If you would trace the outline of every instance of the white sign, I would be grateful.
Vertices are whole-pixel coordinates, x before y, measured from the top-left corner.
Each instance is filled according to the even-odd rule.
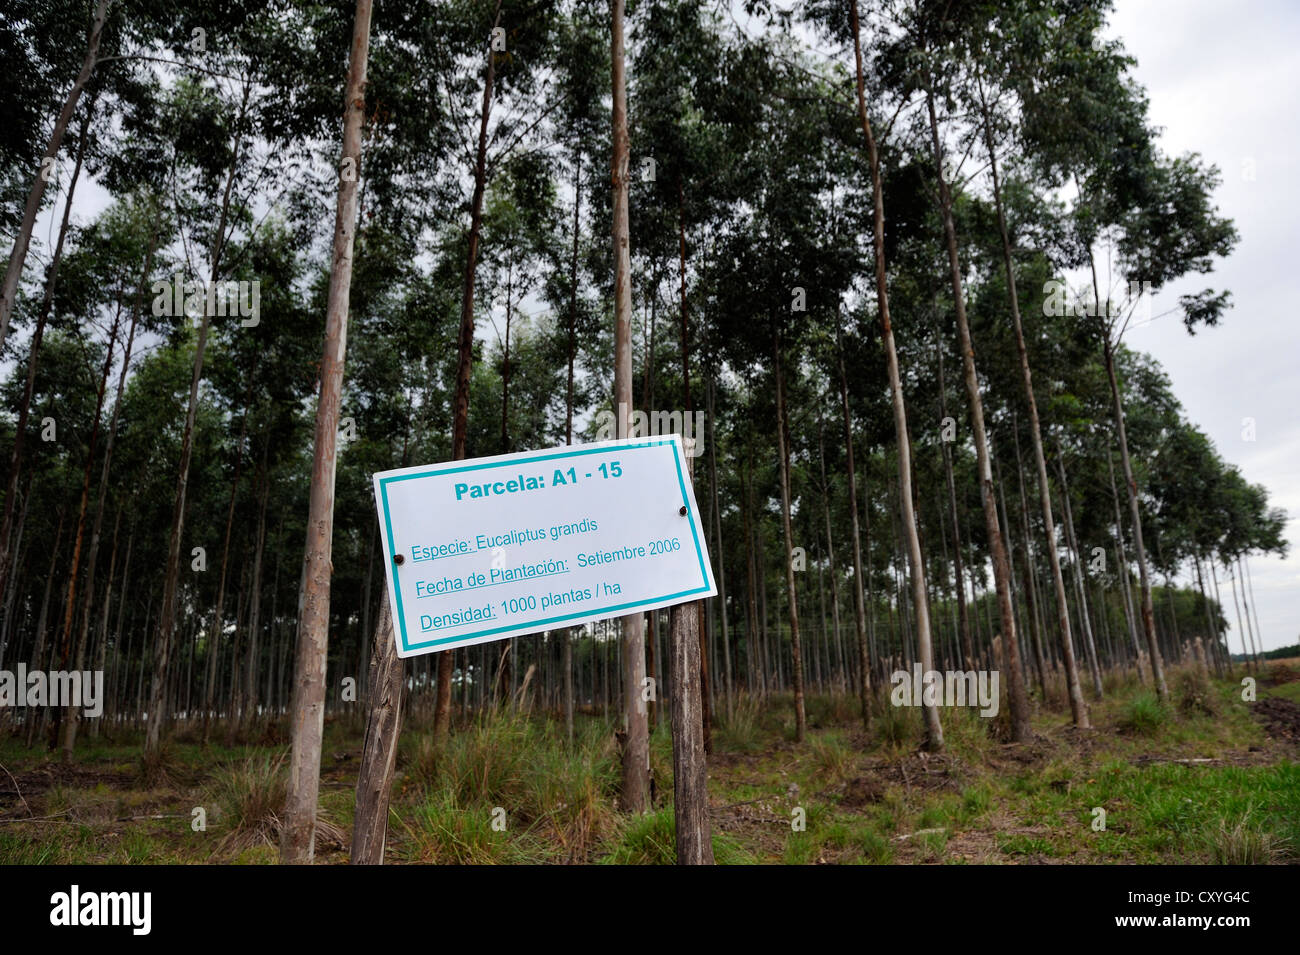
[[[373,475],[399,657],[407,657],[669,606],[714,595],[716,589],[692,487],[686,476],[681,438],[675,435],[602,442],[389,471]]]

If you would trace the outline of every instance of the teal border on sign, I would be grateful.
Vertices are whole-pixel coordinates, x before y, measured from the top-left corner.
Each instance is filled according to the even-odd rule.
[[[528,458],[517,458],[496,462],[432,468],[415,473],[408,473],[382,478],[378,482],[398,614],[399,633],[405,652],[502,633],[557,623],[577,618],[625,610],[709,591],[709,581],[693,513],[688,513],[692,535],[703,583],[701,587],[627,603],[600,607],[530,622],[522,625],[492,628],[475,632],[415,643],[409,641],[405,621],[399,577],[400,567],[390,561],[396,554],[387,492],[389,484],[419,478],[503,467],[515,467],[527,463],[571,458],[593,454],[612,453],[669,445],[672,449],[683,504],[689,508],[691,496],[686,491],[677,440],[663,439],[644,443],[570,450]]]

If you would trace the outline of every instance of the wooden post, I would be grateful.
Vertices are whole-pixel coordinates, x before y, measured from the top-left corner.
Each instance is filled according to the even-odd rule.
[[[713,865],[714,860],[711,842],[711,827],[707,785],[707,770],[703,726],[703,711],[699,633],[701,601],[673,606],[670,611],[670,663],[672,736],[673,742],[675,838],[678,865]],[[692,480],[693,438],[683,438],[687,479]]]
[[[404,669],[402,661],[397,655],[389,600],[384,593],[374,638],[369,677],[369,714],[356,788],[356,802],[351,848],[351,865],[378,865],[383,863],[391,785],[394,772],[400,724]]]

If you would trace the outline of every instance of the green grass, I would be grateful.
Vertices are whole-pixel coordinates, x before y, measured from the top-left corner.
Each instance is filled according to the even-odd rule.
[[[1034,855],[1051,856],[1055,853],[1053,843],[1046,838],[1021,834],[1000,835],[997,840],[999,850],[1006,855],[1015,856],[1030,856]]]
[[[287,752],[282,752],[274,756],[267,754],[255,755],[219,768],[213,775],[206,792],[207,811],[226,831],[215,851],[231,850],[237,853],[258,844],[277,845],[287,793],[287,780],[283,765]]]
[[[404,861],[446,864],[502,864],[537,861],[543,849],[529,830],[510,832],[510,817],[484,805],[466,809],[456,804],[450,794],[444,792],[435,795],[416,807],[400,824],[406,835],[402,850]]]
[[[1064,700],[1035,706],[1033,743],[1010,746],[998,740],[993,722],[967,710],[941,712],[947,746],[939,756],[921,754],[921,712],[876,699],[870,731],[862,731],[855,697],[808,696],[809,732],[805,744],[793,743],[793,701],[787,694],[760,701],[739,695],[730,714],[719,706],[709,778],[715,859],[720,863],[830,864],[1067,862],[1254,864],[1296,861],[1300,840],[1300,768],[1268,742],[1235,680],[1216,681],[1179,666],[1169,668],[1170,704],[1162,705],[1130,675],[1106,674],[1107,697],[1090,703],[1094,730],[1074,732]],[[437,747],[426,727],[412,725],[401,739],[390,813],[388,861],[484,864],[541,863],[673,864],[672,739],[663,706],[649,748],[657,793],[648,813],[630,817],[618,808],[621,769],[612,721],[581,715],[572,746],[556,721],[502,710],[459,727]],[[205,749],[197,730],[169,742],[166,779],[150,787],[136,775],[140,739],[135,734],[89,740],[78,751],[74,772],[56,771],[57,757],[12,738],[0,740],[0,764],[25,782],[31,821],[17,800],[0,803],[0,864],[210,862],[265,864],[277,861],[277,821],[284,795],[283,742],[273,747],[243,740],[228,749],[219,730]],[[361,728],[353,721],[326,723],[317,861],[346,862]],[[1300,698],[1300,681],[1260,688],[1260,694]],[[207,808],[207,832],[189,827],[194,806]],[[796,806],[806,813],[802,832],[790,826]],[[1105,830],[1092,829],[1097,807],[1105,810]]]
[[[1119,725],[1121,731],[1142,736],[1153,736],[1169,721],[1169,711],[1167,706],[1159,700],[1155,694],[1143,692],[1131,698],[1123,710]]]
[[[1293,681],[1272,687],[1264,688],[1261,695],[1267,695],[1276,697],[1300,704],[1300,681]]]
[[[676,832],[673,807],[665,807],[656,811],[627,818],[620,823],[617,831],[602,848],[598,861],[604,864],[623,865],[674,865],[677,858],[675,844]],[[715,863],[721,865],[749,864],[756,860],[733,837],[714,831],[711,841]]]

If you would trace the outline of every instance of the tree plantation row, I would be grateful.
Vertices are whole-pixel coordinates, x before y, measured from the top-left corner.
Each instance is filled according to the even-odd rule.
[[[1261,646],[1249,557],[1285,553],[1285,516],[1187,418],[1156,358],[1125,347],[1124,334],[1139,321],[1183,321],[1188,332],[1238,319],[1211,274],[1239,237],[1214,204],[1219,172],[1198,156],[1163,153],[1123,42],[1105,37],[1109,0],[981,2],[810,0],[792,7],[759,0],[422,0],[410,3],[235,1],[209,9],[157,0],[10,0],[0,21],[0,68],[11,80],[0,144],[0,221],[11,248],[0,301],[3,507],[0,529],[0,669],[102,671],[104,715],[87,721],[74,706],[0,707],[0,729],[75,760],[81,734],[140,737],[145,773],[165,773],[167,739],[293,741],[283,859],[311,861],[325,715],[366,726],[352,861],[381,861],[398,727],[417,720],[438,740],[504,706],[529,712],[572,739],[576,712],[607,718],[622,747],[621,809],[648,808],[647,732],[670,715],[701,774],[677,781],[679,856],[717,718],[746,700],[793,699],[795,741],[806,736],[805,693],[850,695],[865,724],[897,671],[997,671],[1003,700],[989,731],[1023,742],[1033,707],[1062,708],[1083,729],[1112,672],[1135,672],[1163,701],[1168,664],[1191,661],[1230,677],[1229,648],[1256,658]],[[371,476],[389,469],[644,433],[664,424],[691,437],[691,474],[719,595],[695,604],[398,661]],[[457,484],[454,500],[527,495],[537,477],[512,472],[500,482]],[[1188,277],[1208,287],[1153,315],[1152,298]],[[925,697],[926,747],[941,751],[946,713]]]

